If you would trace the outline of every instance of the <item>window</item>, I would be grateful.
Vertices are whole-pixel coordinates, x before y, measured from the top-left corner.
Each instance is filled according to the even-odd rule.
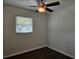
[[[16,16],[16,33],[28,33],[33,32],[33,31],[32,24],[33,26],[32,22],[32,18],[28,17]]]

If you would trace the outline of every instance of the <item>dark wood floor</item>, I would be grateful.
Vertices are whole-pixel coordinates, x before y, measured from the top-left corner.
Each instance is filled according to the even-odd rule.
[[[60,53],[50,49],[46,47],[44,48],[43,48],[33,51],[22,54],[8,58],[5,59],[73,59]]]

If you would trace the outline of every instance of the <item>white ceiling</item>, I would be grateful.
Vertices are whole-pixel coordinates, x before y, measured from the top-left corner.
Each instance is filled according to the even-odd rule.
[[[4,0],[4,4],[8,4],[20,7],[29,9],[36,10],[36,8],[34,7],[27,7],[30,6],[36,6],[37,5],[36,0]],[[49,9],[58,10],[62,8],[67,7],[71,5],[75,4],[75,0],[44,0],[45,3],[47,3],[45,4],[54,2],[59,1],[60,3],[60,5],[56,6],[49,7],[51,8]]]

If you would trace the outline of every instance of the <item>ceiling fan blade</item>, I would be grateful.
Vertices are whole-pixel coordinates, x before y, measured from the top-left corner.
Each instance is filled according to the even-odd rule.
[[[27,6],[30,7],[37,7],[35,6]]]
[[[38,10],[35,11],[38,12]]]
[[[54,11],[48,8],[46,8],[47,11],[52,12]]]
[[[46,4],[47,7],[54,6],[60,5],[60,3],[58,2],[53,2],[55,3]]]

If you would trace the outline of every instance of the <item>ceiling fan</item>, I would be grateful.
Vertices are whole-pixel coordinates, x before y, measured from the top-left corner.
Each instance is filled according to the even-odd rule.
[[[28,6],[31,7],[37,7],[36,13],[37,12],[38,12],[42,13],[46,11],[52,12],[54,11],[48,8],[48,7],[60,5],[60,3],[58,2],[51,3],[47,4],[45,4],[43,0],[36,0],[36,1],[38,5],[36,6]]]

